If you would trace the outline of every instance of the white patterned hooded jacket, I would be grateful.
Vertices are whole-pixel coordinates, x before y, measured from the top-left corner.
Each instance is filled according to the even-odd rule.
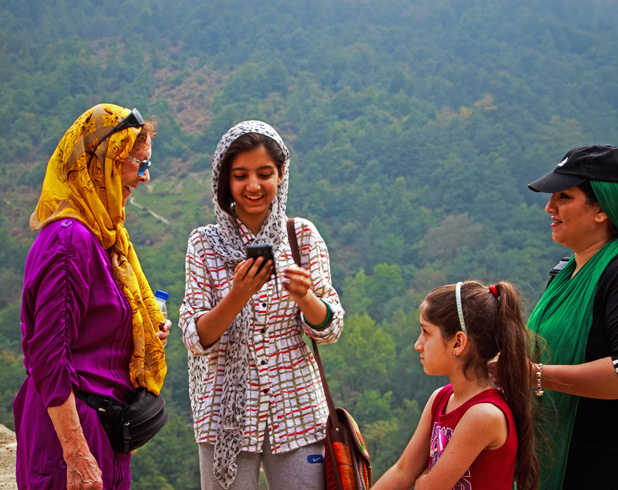
[[[245,245],[252,243],[272,243],[278,275],[294,262],[287,235],[285,214],[289,176],[289,152],[275,130],[261,121],[245,121],[233,127],[221,138],[213,158],[212,193],[217,224],[194,229],[189,238],[186,262],[186,289],[179,322],[189,354],[189,385],[196,441],[215,444],[215,474],[226,489],[236,477],[236,457],[239,451],[260,452],[267,429],[273,453],[283,453],[324,439],[328,411],[317,366],[304,339],[304,333],[321,343],[331,343],[337,340],[343,327],[344,312],[331,282],[329,258],[325,243],[313,224],[308,220],[296,218],[295,225],[303,267],[310,272],[314,293],[329,306],[332,312],[331,322],[319,330],[307,325],[298,307],[283,288],[275,286],[280,276],[275,276],[253,297],[218,341],[205,349],[200,343],[195,324],[196,320],[215,306],[231,289],[234,268],[245,256]],[[234,140],[247,132],[267,135],[278,143],[286,156],[283,178],[261,230],[256,236],[235,217],[222,210],[217,200],[220,166],[227,149]]]

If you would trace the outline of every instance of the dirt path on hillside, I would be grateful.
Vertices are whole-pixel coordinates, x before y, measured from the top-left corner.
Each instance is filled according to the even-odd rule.
[[[129,197],[129,203],[133,205],[142,210],[145,210],[158,220],[162,222],[167,225],[169,225],[169,221],[163,217],[157,214],[149,208],[142,205],[136,202],[133,197]]]
[[[15,469],[16,443],[15,434],[3,425],[0,425],[0,490],[17,490],[17,487],[15,479]]]

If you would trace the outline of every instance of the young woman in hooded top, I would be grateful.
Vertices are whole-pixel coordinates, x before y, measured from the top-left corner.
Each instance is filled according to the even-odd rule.
[[[288,239],[286,210],[290,160],[288,150],[273,127],[259,121],[244,121],[231,128],[221,139],[214,154],[212,181],[213,205],[217,223],[196,229],[189,235],[186,263],[186,290],[179,323],[188,352],[190,391],[196,440],[199,448],[202,488],[257,489],[260,463],[264,469],[269,489],[324,489],[323,442],[328,411],[317,366],[303,338],[304,333],[322,343],[335,343],[342,330],[344,312],[331,282],[328,252],[325,243],[311,221],[296,218],[295,228],[302,260],[302,268],[295,265]],[[274,260],[246,259],[246,247],[250,244],[271,244]]]

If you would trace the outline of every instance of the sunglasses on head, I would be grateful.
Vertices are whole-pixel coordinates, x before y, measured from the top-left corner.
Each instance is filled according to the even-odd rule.
[[[149,160],[140,160],[132,156],[129,156],[125,159],[139,165],[138,175],[141,177],[145,172],[145,171],[151,167],[151,161]]]
[[[144,126],[144,121],[141,115],[135,107],[128,115],[108,132],[104,137],[99,140],[99,142],[93,151],[93,154],[97,150],[102,141],[106,139],[115,133],[130,127],[134,128],[138,128]],[[140,166],[140,172],[141,170],[141,164]],[[144,174],[142,172],[140,175]]]

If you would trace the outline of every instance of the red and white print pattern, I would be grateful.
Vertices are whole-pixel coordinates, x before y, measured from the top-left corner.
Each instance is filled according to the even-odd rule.
[[[249,341],[249,370],[243,451],[260,452],[268,425],[271,445],[274,453],[283,453],[322,440],[325,436],[325,426],[328,413],[317,365],[303,337],[304,332],[321,344],[335,342],[341,333],[344,313],[337,294],[331,283],[328,252],[325,244],[314,225],[310,221],[296,218],[296,229],[303,266],[311,272],[314,293],[331,307],[333,315],[331,323],[318,331],[305,323],[298,307],[281,286],[282,270],[295,263],[288,241],[284,241],[275,252],[277,278],[273,277],[253,298],[252,334]],[[230,291],[233,273],[217,255],[202,233],[197,229],[190,234],[186,259],[186,294],[181,308],[179,325],[183,331],[183,340],[189,351],[189,387],[193,413],[196,442],[215,443],[217,431],[228,337],[227,332],[213,345],[206,349],[201,346],[194,321],[219,302]],[[241,225],[241,235],[248,245],[254,238],[251,232]]]

